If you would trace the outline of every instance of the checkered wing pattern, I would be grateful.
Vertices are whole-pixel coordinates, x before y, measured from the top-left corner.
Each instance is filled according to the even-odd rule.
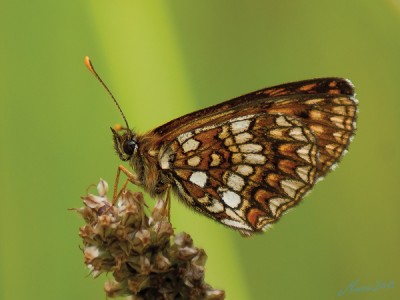
[[[173,187],[181,199],[188,205],[201,213],[237,230],[246,235],[262,230],[279,219],[283,212],[300,201],[304,194],[313,187],[314,183],[333,168],[346,151],[354,133],[357,110],[357,102],[354,98],[354,89],[349,81],[341,78],[324,78],[286,84],[257,91],[181,117],[153,130],[152,134],[160,136],[160,140],[164,142],[160,152],[159,163],[163,172],[173,179]]]
[[[173,175],[176,191],[187,204],[198,211],[226,225],[234,228],[246,235],[263,229],[269,224],[275,222],[284,211],[298,202],[304,194],[314,185],[317,168],[317,147],[314,135],[302,122],[292,117],[279,114],[253,114],[230,119],[222,123],[196,129],[182,134],[165,148],[161,159],[163,168],[169,170]]]
[[[300,120],[312,133],[315,137],[318,148],[318,153],[317,176],[322,177],[333,168],[347,149],[355,130],[355,123],[357,108],[355,100],[347,96],[326,95],[322,97],[307,97],[303,96],[301,101],[295,98],[283,99],[272,104],[269,108],[269,113],[279,113],[292,115]]]
[[[350,81],[342,78],[321,78],[284,84],[260,90],[189,114],[167,123],[155,129],[154,133],[164,136],[167,140],[184,132],[189,131],[194,127],[199,127],[203,124],[209,125],[232,116],[239,116],[245,112],[256,114],[262,112],[269,114],[282,114],[296,118],[309,128],[315,137],[318,148],[317,177],[323,177],[331,170],[345,153],[354,134],[357,114],[357,101],[354,97],[354,88]]]

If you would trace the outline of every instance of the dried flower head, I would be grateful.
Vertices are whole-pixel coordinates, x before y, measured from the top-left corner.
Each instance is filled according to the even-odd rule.
[[[135,299],[224,299],[224,291],[212,289],[209,285],[204,282],[204,267],[207,257],[203,249],[195,247],[189,234],[183,232],[175,235],[167,214],[165,202],[159,198],[150,215],[146,215],[144,199],[141,193],[123,190],[114,205],[107,199],[108,185],[102,178],[97,186],[98,195],[89,194],[83,198],[84,207],[75,210],[84,218],[86,224],[80,228],[80,236],[83,240],[84,247],[83,251],[85,262],[94,278],[103,273],[113,273],[114,280],[105,283],[104,289],[108,297],[129,296]]]

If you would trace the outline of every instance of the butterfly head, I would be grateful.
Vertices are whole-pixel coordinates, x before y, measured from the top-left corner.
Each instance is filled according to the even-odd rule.
[[[121,160],[126,161],[131,160],[132,156],[136,155],[138,147],[137,138],[134,132],[127,128],[111,128],[112,134],[113,132],[114,147]]]

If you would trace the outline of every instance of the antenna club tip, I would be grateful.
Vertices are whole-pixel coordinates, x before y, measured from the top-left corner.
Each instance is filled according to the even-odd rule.
[[[117,131],[117,132],[122,130],[123,128],[121,124],[115,124],[113,127],[114,130]]]
[[[86,66],[89,70],[90,71],[93,73],[95,73],[93,66],[90,60],[89,56],[85,56],[84,58],[84,62]]]

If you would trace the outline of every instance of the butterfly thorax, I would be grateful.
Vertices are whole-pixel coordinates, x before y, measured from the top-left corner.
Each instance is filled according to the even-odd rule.
[[[137,136],[138,146],[138,150],[136,154],[131,157],[130,163],[139,179],[142,183],[143,187],[152,197],[163,194],[166,190],[168,186],[172,181],[166,173],[164,173],[160,167],[158,158],[161,141],[155,136],[151,134]]]
[[[133,131],[129,129],[123,129],[118,132],[113,129],[111,129],[113,133],[114,147],[121,160],[125,161],[129,161],[129,163],[134,170],[138,180],[140,181],[143,188],[153,197],[164,193],[171,180],[160,170],[158,162],[159,146],[158,139],[152,134],[138,135]]]

